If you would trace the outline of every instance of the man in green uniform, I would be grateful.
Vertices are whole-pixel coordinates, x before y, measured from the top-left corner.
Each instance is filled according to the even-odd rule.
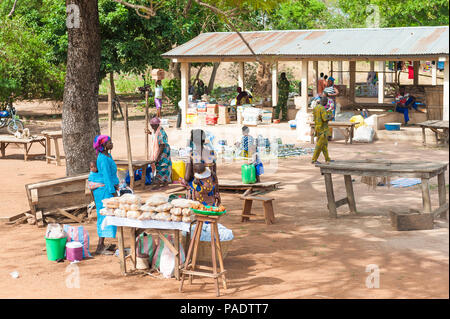
[[[315,107],[313,111],[315,127],[315,136],[318,137],[314,153],[312,159],[312,164],[320,163],[317,161],[319,156],[323,151],[326,163],[329,163],[331,160],[328,153],[328,136],[330,135],[330,131],[328,125],[328,121],[330,121],[333,117],[332,111],[327,111],[325,108],[329,99],[325,96],[322,96],[321,100]]]
[[[279,118],[280,108],[282,112],[282,120],[285,121],[287,120],[287,104],[290,88],[290,83],[287,79],[286,77],[286,73],[282,72],[280,76],[280,80],[278,84],[279,93],[278,102],[275,108],[274,116],[274,120]]]

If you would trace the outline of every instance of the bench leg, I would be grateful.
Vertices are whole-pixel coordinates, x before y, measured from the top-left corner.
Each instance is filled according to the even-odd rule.
[[[61,165],[60,156],[58,141],[58,139],[57,138],[53,139],[54,141],[55,147],[55,151],[56,165],[59,166]]]
[[[5,157],[5,150],[6,148],[5,143],[1,142],[3,143],[0,143],[1,156],[4,157]]]
[[[327,195],[329,213],[330,217],[335,218],[337,218],[337,211],[334,193],[332,179],[331,173],[325,173],[324,176]]]
[[[445,175],[443,171],[442,173],[438,174],[438,182],[439,202],[439,207],[440,207],[446,204],[446,194],[445,179]],[[447,219],[448,220],[449,220],[448,209],[447,211],[442,213],[440,216],[442,218],[446,217]]]
[[[244,205],[242,213],[242,215],[250,215],[252,206],[252,200],[245,199],[244,201]],[[244,222],[249,220],[249,217],[246,217],[242,216],[241,222]]]
[[[424,213],[431,213],[431,202],[429,188],[429,179],[427,178],[422,178],[422,185],[421,183],[422,191],[422,196]]]
[[[45,141],[46,139],[45,146],[46,144],[45,150],[46,148],[46,163],[49,164],[51,160],[50,158],[51,154],[51,143],[50,138],[46,136]]]
[[[352,179],[350,175],[344,175],[345,184],[348,202],[349,207],[352,214],[356,214],[357,213],[355,199],[352,181]]]
[[[422,134],[423,146],[426,146],[426,140],[425,127],[422,127]]]
[[[274,214],[272,200],[268,201],[264,201],[263,204],[264,211],[265,221],[267,225],[275,223],[274,222]]]

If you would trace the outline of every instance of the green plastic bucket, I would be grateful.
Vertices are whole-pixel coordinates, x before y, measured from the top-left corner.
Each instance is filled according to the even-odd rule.
[[[63,238],[57,239],[53,239],[45,238],[46,242],[46,246],[47,256],[49,261],[55,261],[59,259],[63,259],[65,254],[65,247],[67,239],[67,237]]]

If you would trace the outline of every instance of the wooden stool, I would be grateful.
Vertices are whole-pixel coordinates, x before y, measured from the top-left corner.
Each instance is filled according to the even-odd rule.
[[[59,166],[61,165],[60,155],[58,141],[59,138],[62,138],[62,131],[44,131],[40,134],[43,134],[46,140],[46,161],[48,165],[52,160],[56,160],[56,165]],[[55,150],[55,154],[53,157],[51,154],[51,140],[55,141],[54,142]]]
[[[225,275],[226,271],[224,268],[220,240],[218,230],[217,222],[220,216],[209,216],[196,214],[197,222],[194,233],[191,240],[186,258],[185,263],[181,271],[182,274],[180,288],[180,292],[182,292],[185,275],[189,275],[190,284],[192,284],[192,276],[203,276],[215,279],[216,295],[220,296],[218,277],[222,277],[222,281],[224,289],[227,289]],[[204,222],[209,222],[211,227],[211,244],[212,260],[213,268],[209,267],[196,265],[198,247]],[[219,274],[217,271],[216,252],[219,261],[220,269]],[[196,266],[199,269],[212,270],[212,272],[207,272],[195,271]]]
[[[262,201],[263,203],[264,215],[264,219],[267,225],[272,224],[275,222],[274,212],[273,207],[273,203],[274,198],[263,197],[257,196],[241,196],[241,199],[244,200],[244,205],[242,213],[242,222],[248,221],[251,217],[258,216],[255,214],[251,214],[251,211],[253,200],[258,201]]]

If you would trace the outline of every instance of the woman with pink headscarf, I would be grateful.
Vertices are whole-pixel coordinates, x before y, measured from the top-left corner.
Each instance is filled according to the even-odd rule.
[[[168,137],[165,131],[160,124],[160,119],[157,117],[155,117],[150,120],[150,125],[153,130],[146,130],[146,133],[152,135],[151,144],[151,149],[150,160],[154,162],[154,164],[152,167],[155,171],[155,176],[153,184],[155,184],[155,188],[166,186],[171,180],[172,164],[170,156],[170,146],[168,143]]]
[[[119,183],[117,175],[117,167],[109,152],[114,147],[110,137],[106,135],[99,135],[94,139],[93,146],[97,153],[98,154],[96,163],[97,165],[97,173],[89,175],[95,177],[95,182],[100,186],[92,190],[96,206],[97,214],[97,231],[99,239],[96,251],[96,254],[112,254],[105,248],[104,241],[105,238],[115,238],[117,227],[115,226],[108,226],[102,229],[101,225],[105,217],[99,213],[103,206],[102,200],[116,196]]]

